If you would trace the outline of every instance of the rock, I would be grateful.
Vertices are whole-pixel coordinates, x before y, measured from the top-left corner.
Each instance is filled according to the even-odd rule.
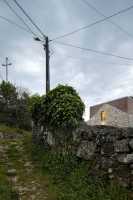
[[[15,176],[16,174],[16,169],[8,169],[7,174],[9,176]]]
[[[109,174],[109,179],[113,179],[114,177],[114,175],[112,173],[110,176]]]
[[[0,146],[0,153],[2,153],[3,155],[4,151],[5,151],[3,146]]]
[[[113,158],[111,159],[108,156],[102,156],[101,159],[100,156],[96,158],[100,160],[98,161],[100,165],[100,168],[105,171],[108,171],[108,169],[113,167],[114,159]],[[100,159],[99,158],[100,158]]]
[[[113,172],[112,168],[109,168],[108,171],[109,175],[110,174]]]
[[[131,170],[131,175],[133,175],[133,170]]]
[[[93,142],[83,141],[82,141],[77,151],[77,156],[81,158],[84,158],[86,160],[90,160],[93,156],[95,153],[96,146]]]
[[[49,131],[48,131],[43,134],[45,135],[46,133],[47,137],[47,141],[48,145],[53,146],[55,145],[55,140],[52,133]]]
[[[124,154],[119,154],[117,157],[118,162],[121,162],[119,163],[125,164],[126,162],[126,155]]]
[[[130,164],[130,168],[133,169],[133,164]]]
[[[16,176],[12,176],[11,175],[10,180],[13,184],[17,184],[16,183],[18,179],[18,177]]]
[[[110,155],[114,153],[114,144],[110,142],[108,143],[105,142],[102,146],[101,151],[101,152],[102,155],[106,154]]]
[[[133,140],[132,138],[129,142],[129,145],[132,150],[133,150]]]
[[[118,158],[117,158],[119,162],[125,164],[129,164],[133,163],[133,154],[128,154],[124,155],[122,154],[123,155],[118,155]]]
[[[126,159],[126,163],[131,164],[129,163],[133,163],[133,154],[127,154]]]
[[[26,167],[32,167],[32,163],[27,161],[24,165],[24,167],[28,168]]]
[[[128,133],[128,137],[133,138],[133,128],[128,128],[126,132]]]
[[[124,153],[129,152],[128,141],[125,139],[117,141],[116,141],[114,145],[114,151],[118,153]]]
[[[92,139],[94,135],[93,128],[89,126],[88,126],[86,122],[81,122],[79,127],[74,131],[73,131],[72,135],[73,133],[73,140],[76,142],[78,142],[82,140],[92,140]]]
[[[4,135],[1,131],[0,133],[0,139],[3,139],[4,137]]]

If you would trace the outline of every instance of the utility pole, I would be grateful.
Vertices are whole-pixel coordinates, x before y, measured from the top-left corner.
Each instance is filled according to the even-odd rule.
[[[43,41],[39,38],[38,37],[34,38],[36,41],[43,42],[44,52],[45,50],[46,60],[46,87],[45,85],[46,89],[46,95],[50,90],[50,67],[49,62],[50,58],[49,43],[49,39],[46,35],[45,40],[45,44],[44,42],[44,41]]]
[[[49,52],[49,40],[47,36],[45,39],[44,49],[46,54],[46,95],[50,90],[50,76],[49,61],[50,57]]]
[[[6,57],[5,62],[6,63],[1,65],[6,68],[6,82],[8,82],[8,66],[11,66],[12,64],[13,63],[9,63],[9,61],[8,57]]]

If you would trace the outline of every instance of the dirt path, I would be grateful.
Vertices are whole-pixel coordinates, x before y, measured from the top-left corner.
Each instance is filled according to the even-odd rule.
[[[16,139],[0,139],[0,166],[3,166],[5,170],[6,168],[7,175],[13,189],[17,192],[19,200],[55,200],[54,194],[53,193],[49,188],[49,184],[47,178],[44,181],[44,175],[42,179],[42,175],[38,173],[35,167],[29,158],[23,144],[23,138],[18,138]]]

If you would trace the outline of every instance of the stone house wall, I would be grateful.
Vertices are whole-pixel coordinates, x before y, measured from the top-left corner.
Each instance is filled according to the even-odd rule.
[[[126,112],[124,112],[120,110],[115,107],[108,104],[102,104],[104,105],[99,108],[99,109],[92,117],[87,123],[90,125],[105,125],[117,127],[133,127],[133,114],[129,114]],[[105,122],[102,122],[101,119],[101,112],[104,111],[107,113],[107,117]]]

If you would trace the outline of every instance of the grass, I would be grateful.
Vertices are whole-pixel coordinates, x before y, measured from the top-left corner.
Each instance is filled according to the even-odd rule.
[[[37,167],[37,168],[43,175],[43,177],[48,177],[50,187],[54,189],[56,193],[57,197],[57,200],[132,200],[133,198],[128,190],[122,187],[116,182],[112,182],[103,178],[99,178],[92,177],[89,173],[90,168],[89,167],[89,163],[86,161],[77,159],[77,157],[71,154],[63,155],[59,152],[54,151],[50,150],[48,151],[38,146],[32,145],[31,140],[30,138],[29,138],[25,140],[25,147],[29,153],[30,151],[31,153],[31,157]],[[90,163],[91,166],[94,163]]]
[[[4,124],[0,124],[0,132],[5,133],[12,134],[16,133],[25,134],[30,133],[28,131],[20,129],[15,127],[11,127]]]
[[[1,166],[0,169],[0,200],[18,200],[18,197],[16,192],[12,189],[11,185],[7,179],[7,177],[5,171]]]
[[[31,163],[30,156],[30,151],[31,152],[29,148],[29,152],[25,152],[27,149],[24,148],[23,142],[23,138],[25,138],[28,143],[28,145],[31,145],[31,134],[29,134],[29,131],[27,135],[25,131],[21,130],[18,130],[23,134],[23,137],[13,138],[7,140],[5,139],[0,141],[0,145],[9,147],[6,150],[7,160],[0,161],[0,166],[2,165],[0,176],[0,200],[17,200],[18,198],[17,193],[13,192],[14,185],[13,183],[8,181],[6,172],[8,168],[11,168],[16,169],[16,174],[19,186],[30,188],[30,184],[34,181],[35,181],[35,185],[32,187],[38,187],[39,183],[40,184],[39,189],[41,191],[38,198],[42,200],[45,194],[47,196],[47,200],[56,200],[56,195],[53,190],[53,186],[52,189],[50,184],[49,186],[49,178],[42,176],[42,175],[38,169],[31,165],[31,168],[31,170],[27,171],[27,170],[30,166],[26,167],[24,166],[27,162]],[[5,133],[14,134],[18,133],[17,129],[16,129],[2,125],[1,127],[0,125],[0,130],[1,132],[5,131]],[[28,190],[30,191],[25,193],[25,199],[30,199],[29,195],[30,195],[32,191]],[[33,194],[34,192],[36,193],[38,191],[34,191]]]
[[[33,145],[32,142],[31,134],[24,134],[24,139],[19,142],[23,142],[24,151],[28,159],[33,161],[34,168],[35,168],[33,176],[37,176],[42,181],[42,185],[45,185],[49,194],[49,200],[105,200],[132,200],[133,198],[128,190],[122,187],[116,182],[112,182],[103,178],[97,178],[90,176],[90,168],[94,163],[90,163],[86,161],[77,158],[77,157],[70,153],[63,155],[62,153],[55,150],[46,150],[42,147]],[[11,186],[6,177],[5,169],[0,166],[0,200],[17,200],[17,194],[13,191]],[[24,172],[21,168],[21,166],[18,161],[18,158],[22,156],[16,148],[16,144],[10,143],[8,155],[12,162],[18,170]],[[0,131],[5,132],[11,133],[18,132],[18,130],[2,125],[0,125]],[[21,174],[23,178],[24,174]]]

